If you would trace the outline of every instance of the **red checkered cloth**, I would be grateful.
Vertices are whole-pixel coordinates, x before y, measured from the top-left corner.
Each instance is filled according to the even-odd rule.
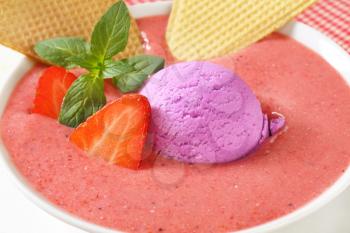
[[[343,47],[343,48],[350,53],[350,0],[320,0],[309,9],[308,9],[302,14],[297,17],[297,20],[313,27],[322,32],[331,38]],[[125,0],[130,4],[135,4],[140,3],[158,1],[156,0]]]
[[[304,13],[297,17],[297,20],[313,27],[327,35],[343,47],[347,51],[350,53],[350,0],[319,0],[315,5],[303,12]]]

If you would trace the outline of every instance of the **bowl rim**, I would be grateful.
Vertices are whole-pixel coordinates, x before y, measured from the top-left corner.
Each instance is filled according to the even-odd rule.
[[[350,55],[337,44],[329,38],[318,31],[306,25],[299,22],[291,22],[280,30],[281,33],[292,37],[321,56],[337,70],[348,84],[350,84],[350,66]],[[0,158],[1,164],[5,171],[24,195],[42,209],[51,215],[69,224],[89,232],[104,233],[121,233],[122,231],[108,228],[89,222],[69,213],[62,209],[52,204],[37,192],[26,182],[24,177],[18,172],[3,144],[0,138]],[[249,228],[238,231],[235,233],[250,233],[271,232],[282,228],[303,218],[316,211],[336,197],[348,187],[350,183],[350,170],[348,167],[345,172],[339,177],[335,183],[317,197],[310,201],[305,205],[290,213],[274,220]],[[34,63],[23,55],[8,49],[10,54],[15,54],[14,63],[12,63],[14,69],[9,73],[0,79],[0,95],[2,96],[0,106],[0,116],[2,114],[10,95],[18,81],[26,71],[30,69]],[[129,7],[131,14],[136,18],[159,15],[164,15],[169,13],[172,5],[171,1],[159,2],[137,4]]]

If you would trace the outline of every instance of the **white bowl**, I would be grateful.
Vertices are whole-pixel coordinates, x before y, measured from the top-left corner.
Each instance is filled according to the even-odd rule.
[[[317,53],[332,65],[342,76],[350,84],[350,56],[341,47],[321,33],[301,23],[296,22],[292,22],[279,31],[293,38]],[[24,194],[31,200],[44,210],[56,217],[70,224],[93,233],[116,233],[121,231],[109,229],[90,223],[68,213],[63,210],[56,207],[31,188],[14,166],[2,142],[0,144],[0,159],[4,168]],[[350,169],[347,169],[345,173],[330,187],[318,197],[311,201],[303,207],[285,216],[264,224],[255,227],[240,231],[238,233],[254,233],[271,232],[276,231],[304,217],[317,210],[332,200],[348,187],[350,183]],[[0,46],[0,76],[0,115],[2,115],[9,97],[16,84],[20,80],[24,73],[32,67],[34,63],[23,55],[4,47]],[[131,14],[136,18],[148,16],[169,14],[171,7],[171,2],[157,2],[155,3],[148,3],[136,5],[130,7]]]

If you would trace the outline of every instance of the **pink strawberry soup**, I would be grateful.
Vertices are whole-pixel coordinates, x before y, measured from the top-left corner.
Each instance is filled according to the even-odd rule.
[[[177,162],[158,156],[152,166],[144,166],[137,171],[111,165],[99,160],[90,158],[67,140],[72,129],[59,124],[53,119],[30,112],[38,79],[45,66],[37,65],[26,74],[14,90],[1,121],[1,131],[2,139],[15,165],[28,182],[44,197],[59,207],[86,220],[108,227],[129,232],[202,232],[228,232],[258,225],[290,213],[319,195],[340,177],[349,164],[350,158],[350,96],[349,87],[334,69],[316,54],[290,38],[274,33],[263,40],[236,54],[213,60],[215,62],[235,71],[251,87],[266,110],[272,109],[281,113],[286,117],[286,126],[282,132],[268,141],[254,153],[238,161],[219,165],[196,165]],[[169,63],[174,62],[166,48],[164,34],[168,16],[160,16],[141,19],[137,21],[146,42],[145,53],[156,54],[167,57]],[[117,98],[119,94],[107,84],[106,90],[109,100]]]

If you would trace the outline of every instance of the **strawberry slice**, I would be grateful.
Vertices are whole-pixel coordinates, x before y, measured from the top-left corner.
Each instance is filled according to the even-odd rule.
[[[87,152],[89,156],[102,158],[110,163],[119,165],[126,168],[137,169],[140,165],[142,158],[142,152],[146,139],[150,118],[151,110],[150,105],[146,97],[138,94],[127,94],[118,99],[107,104],[107,105],[90,117],[83,123],[76,128],[70,136],[70,141],[76,145],[81,149]]]
[[[58,118],[63,100],[64,96],[71,85],[76,79],[76,76],[63,68],[55,66],[52,66],[46,69],[45,69],[39,80],[34,101],[34,106],[31,112],[40,114],[56,119]]]

